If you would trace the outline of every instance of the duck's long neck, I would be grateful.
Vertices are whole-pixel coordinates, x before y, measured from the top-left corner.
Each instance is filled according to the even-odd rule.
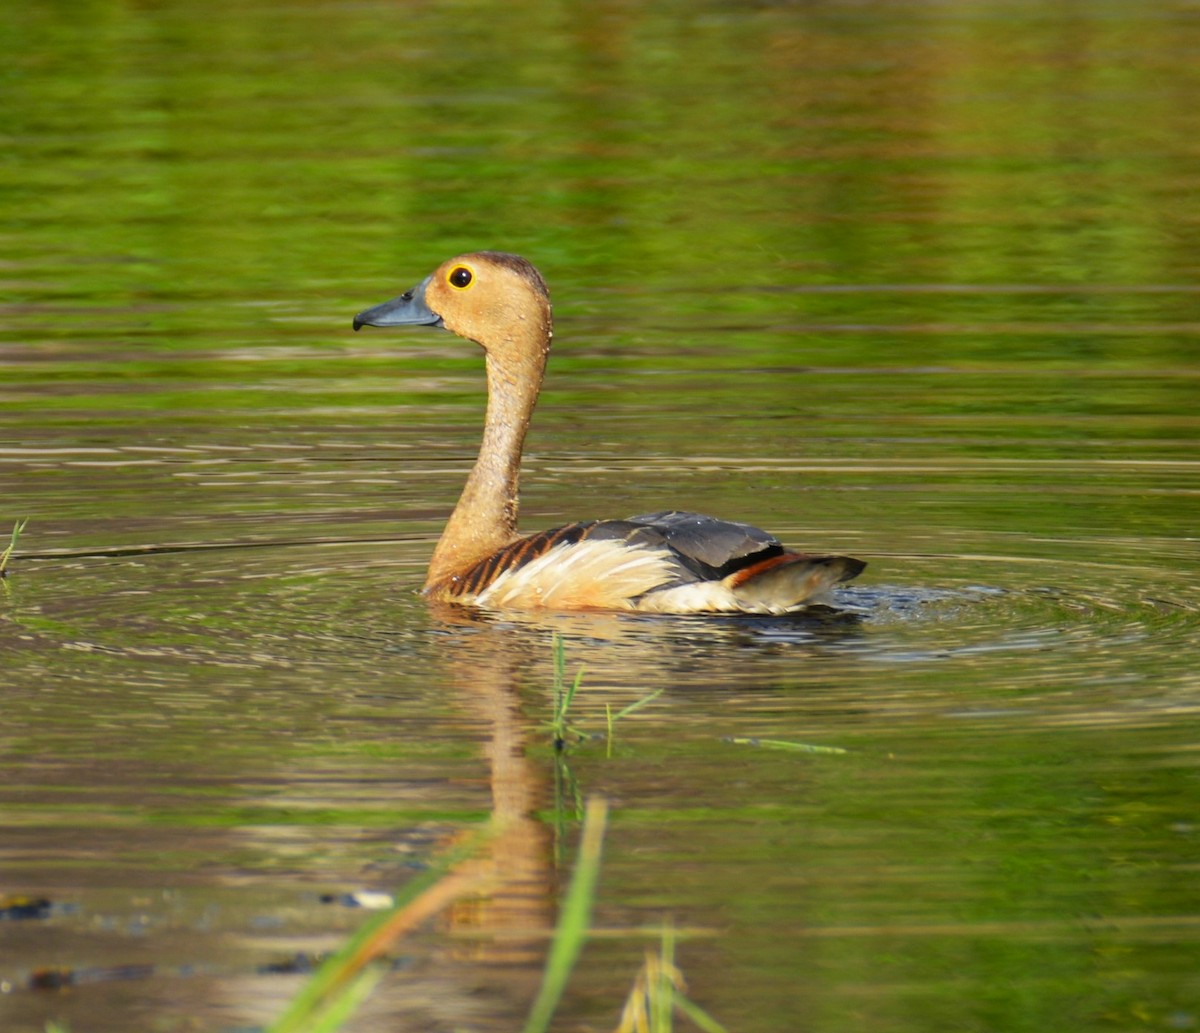
[[[517,538],[519,479],[523,443],[541,385],[549,341],[516,362],[504,362],[487,354],[488,401],[481,450],[456,506],[435,549],[426,580],[426,588],[464,571]]]

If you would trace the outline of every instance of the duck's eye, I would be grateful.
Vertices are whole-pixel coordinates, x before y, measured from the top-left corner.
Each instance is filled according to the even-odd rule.
[[[449,283],[456,288],[460,289],[464,289],[468,287],[472,281],[473,277],[472,271],[464,266],[458,266],[451,271],[448,277]]]

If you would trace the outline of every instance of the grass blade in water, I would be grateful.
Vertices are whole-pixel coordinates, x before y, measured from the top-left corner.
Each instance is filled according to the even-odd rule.
[[[545,1033],[563,992],[572,969],[587,938],[599,869],[607,815],[607,805],[603,800],[591,799],[587,804],[582,835],[574,872],[555,931],[541,985],[524,1029],[524,1033]]]
[[[7,577],[7,567],[10,559],[28,522],[27,520],[15,521],[10,537],[10,542],[0,555],[0,578]]]
[[[740,737],[735,737],[727,740],[737,745],[747,745],[796,752],[819,754],[845,754],[850,752],[844,748],[800,743],[782,740]]]

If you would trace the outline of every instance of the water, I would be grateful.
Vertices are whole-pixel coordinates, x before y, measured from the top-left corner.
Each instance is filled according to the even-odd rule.
[[[405,941],[355,1029],[507,1030],[524,1021],[577,832],[575,800],[598,793],[613,804],[595,925],[557,1028],[612,1029],[647,942],[672,920],[690,995],[732,1030],[1187,1029],[1199,1024],[1195,645],[1200,629],[1197,205],[1194,187],[1197,22],[1187,5],[685,5],[166,4],[138,11],[99,1],[82,9],[41,5],[5,18],[0,339],[0,521],[30,519],[1,595],[0,893],[50,901],[32,917],[0,922],[0,1024],[6,1030],[252,1029],[276,1016],[303,976],[280,971],[334,945],[363,918],[340,894],[397,887],[493,812],[514,822],[489,855],[500,883]],[[484,396],[478,350],[443,333],[350,331],[352,314],[414,283],[449,254],[497,246],[532,257],[555,293],[556,349],[525,457],[524,527],[682,507],[762,524],[793,545],[849,552],[870,562],[833,614],[774,621],[464,614],[425,605],[415,589],[476,448]],[[587,736],[557,768],[548,732],[555,632],[584,683],[571,719]],[[605,713],[662,692],[619,724],[608,756]],[[847,752],[796,752],[773,740]]]

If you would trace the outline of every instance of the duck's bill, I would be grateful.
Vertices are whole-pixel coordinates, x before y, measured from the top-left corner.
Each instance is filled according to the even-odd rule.
[[[365,325],[381,327],[405,325],[423,325],[442,326],[442,317],[429,308],[425,300],[425,290],[430,278],[426,278],[417,286],[397,297],[382,303],[360,313],[352,320],[355,332]]]

